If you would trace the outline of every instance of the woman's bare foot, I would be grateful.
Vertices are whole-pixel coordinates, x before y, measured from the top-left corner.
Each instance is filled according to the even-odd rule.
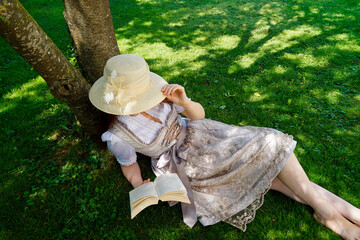
[[[348,219],[351,221],[360,228],[360,220]],[[360,219],[360,215],[359,218],[357,219]]]
[[[338,212],[348,220],[355,224],[356,226],[360,228],[360,212],[358,208],[357,211],[353,211],[349,213],[350,212],[340,212],[340,211]]]
[[[360,228],[356,225],[352,223],[345,218],[341,215],[333,208],[330,205],[326,211],[322,211],[322,214],[319,213],[315,211],[314,216],[315,220],[327,227],[339,235],[344,239],[349,240],[360,240]],[[321,209],[324,210],[326,209]]]
[[[360,209],[354,206],[348,202],[338,196],[334,194],[322,187],[312,182],[313,183],[311,183],[315,190],[331,204],[341,215],[355,224],[360,227]]]
[[[338,205],[337,207],[343,206],[347,208],[350,205],[343,205],[342,201],[339,201],[340,197],[331,197],[332,195],[326,189],[325,193],[321,188],[318,188],[312,184],[294,154],[292,154],[283,168],[277,176],[280,181],[296,196],[303,202],[309,204],[315,211],[314,217],[318,221],[345,239],[350,240],[360,240],[360,227],[347,220],[341,213],[340,209],[337,209],[332,206],[336,201]],[[350,211],[353,221],[356,220],[356,208],[349,207]]]
[[[359,227],[360,227],[360,209],[354,206],[348,202],[327,190],[320,186],[312,182],[311,183],[312,185],[317,192],[319,194],[329,203],[344,217]],[[299,202],[304,204],[308,204],[299,197],[287,187],[277,178],[272,181],[271,189],[282,192],[282,193]]]

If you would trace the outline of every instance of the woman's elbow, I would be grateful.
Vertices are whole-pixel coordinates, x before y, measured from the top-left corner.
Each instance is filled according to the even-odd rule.
[[[201,120],[205,118],[205,113],[204,111],[201,115],[200,117],[199,115],[199,119],[196,120]]]
[[[203,111],[198,113],[194,116],[193,116],[192,120],[201,120],[205,118],[205,112]]]

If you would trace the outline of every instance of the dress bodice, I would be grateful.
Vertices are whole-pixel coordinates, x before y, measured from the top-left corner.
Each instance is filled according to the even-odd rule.
[[[154,158],[158,158],[163,153],[176,143],[179,135],[183,126],[182,121],[175,108],[172,104],[171,106],[171,110],[167,117],[164,125],[159,131],[155,139],[148,143],[147,143],[142,140],[128,128],[125,124],[120,121],[116,120],[111,126],[111,127],[107,130],[117,136],[121,139],[126,142],[133,147],[134,147],[135,151]]]

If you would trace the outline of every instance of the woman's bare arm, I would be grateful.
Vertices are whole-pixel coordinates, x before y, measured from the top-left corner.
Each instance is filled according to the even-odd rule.
[[[135,188],[145,183],[147,183],[151,180],[150,179],[144,180],[142,178],[140,168],[137,162],[134,163],[134,164],[127,166],[121,165],[121,168],[123,173],[125,177],[132,185]]]

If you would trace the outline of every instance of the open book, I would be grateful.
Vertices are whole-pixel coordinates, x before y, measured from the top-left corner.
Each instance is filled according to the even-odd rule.
[[[131,220],[140,212],[148,206],[157,204],[159,199],[162,201],[178,201],[186,203],[190,203],[187,193],[186,189],[176,173],[170,173],[168,174],[164,174],[157,177],[154,182],[150,182],[146,184],[141,185],[129,192],[130,200],[131,216]]]

